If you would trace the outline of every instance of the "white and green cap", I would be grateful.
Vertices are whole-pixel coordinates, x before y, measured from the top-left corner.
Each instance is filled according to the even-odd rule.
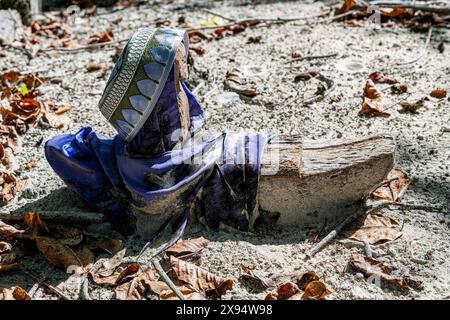
[[[111,74],[99,104],[100,111],[113,126],[124,140],[130,141],[142,127],[154,108],[163,89],[173,64],[178,46],[184,45],[187,55],[189,46],[187,33],[183,30],[160,28],[141,28],[135,32],[125,47]]]

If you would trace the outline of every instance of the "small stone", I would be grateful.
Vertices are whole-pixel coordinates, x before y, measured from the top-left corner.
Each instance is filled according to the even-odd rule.
[[[364,275],[361,273],[359,272],[355,274],[355,277],[360,280],[364,279]]]
[[[392,257],[396,257],[397,254],[395,250],[391,248],[388,249],[388,254]]]
[[[224,104],[236,102],[242,101],[241,100],[238,93],[232,92],[224,92],[216,97],[216,102],[220,104]]]

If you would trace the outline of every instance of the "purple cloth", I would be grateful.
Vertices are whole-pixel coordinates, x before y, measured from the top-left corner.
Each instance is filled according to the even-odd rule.
[[[251,230],[257,214],[256,196],[259,177],[260,163],[269,135],[254,135],[218,134],[204,137],[196,133],[203,124],[203,109],[183,82],[183,87],[189,99],[192,138],[182,144],[172,141],[171,137],[180,126],[173,73],[172,71],[156,107],[136,137],[127,144],[119,135],[109,138],[98,135],[91,127],[85,127],[76,133],[58,136],[46,142],[45,149],[46,158],[54,170],[71,190],[79,194],[91,208],[103,212],[116,224],[120,223],[122,216],[131,209],[151,213],[171,213],[174,217],[193,208],[198,219],[205,222],[211,227],[216,228],[223,224],[239,230]]]

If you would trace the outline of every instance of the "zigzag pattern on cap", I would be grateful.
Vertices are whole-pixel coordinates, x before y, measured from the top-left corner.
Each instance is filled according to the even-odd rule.
[[[175,54],[178,46],[184,41],[186,51],[188,51],[188,41],[187,34],[182,30],[141,28],[137,31],[129,41],[123,52],[121,57],[116,63],[99,104],[100,111],[116,129],[120,136],[126,141],[130,141],[142,127],[154,108],[164,86],[174,61]]]

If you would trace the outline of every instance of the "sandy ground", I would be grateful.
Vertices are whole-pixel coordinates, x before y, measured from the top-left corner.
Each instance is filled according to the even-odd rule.
[[[333,292],[330,299],[450,299],[450,111],[449,100],[430,99],[418,114],[400,113],[393,106],[391,118],[365,118],[358,115],[365,80],[370,71],[383,71],[409,84],[409,94],[401,96],[386,93],[387,106],[402,100],[415,101],[437,88],[450,89],[450,40],[448,30],[435,30],[424,57],[414,63],[402,66],[395,63],[413,59],[421,53],[427,35],[400,28],[351,27],[341,22],[309,26],[298,22],[248,29],[243,33],[220,40],[201,43],[207,52],[202,56],[194,55],[194,68],[191,72],[190,84],[193,89],[199,85],[196,93],[206,110],[209,130],[259,131],[302,134],[308,140],[330,140],[359,137],[371,134],[391,134],[397,142],[396,166],[408,172],[414,180],[403,201],[444,207],[440,213],[421,210],[384,210],[385,214],[404,224],[404,234],[399,240],[373,247],[376,256],[387,265],[395,267],[423,282],[423,290],[406,293],[381,288],[364,280],[361,274],[345,271],[350,255],[363,249],[344,243],[342,236],[309,261],[305,261],[305,254],[313,245],[318,232],[321,239],[332,229],[333,225],[319,226],[314,229],[282,229],[275,227],[251,237],[219,231],[205,231],[195,227],[186,233],[185,238],[202,235],[212,241],[203,253],[200,262],[203,267],[223,276],[235,279],[234,288],[225,295],[224,299],[262,299],[267,292],[257,292],[250,290],[238,281],[240,263],[252,263],[262,272],[315,271]],[[19,53],[3,49],[7,56],[0,58],[0,68],[36,69],[44,70],[41,74],[53,77],[53,82],[40,88],[48,99],[69,103],[72,109],[69,114],[74,122],[68,132],[74,132],[87,124],[104,134],[113,135],[113,130],[96,109],[106,78],[113,66],[114,47],[100,50],[38,56],[30,61]],[[63,130],[32,128],[24,138],[24,149],[18,158],[22,165],[34,159],[38,161],[37,167],[30,171],[23,171],[21,176],[30,178],[31,185],[14,201],[2,208],[2,212],[78,208],[83,211],[83,205],[68,191],[46,162],[42,146],[34,147],[37,141],[61,134]],[[174,22],[181,15],[194,24],[209,16],[202,10],[175,5],[144,7],[77,20],[71,31],[85,37],[112,28],[116,39],[127,38],[138,27],[151,25],[155,18],[168,17]],[[213,9],[231,17],[313,15],[320,12],[321,3],[291,2],[251,5],[234,5],[220,2]],[[223,101],[225,72],[236,66],[257,80],[261,94],[253,99],[238,99],[227,103]],[[293,81],[296,73],[316,70],[335,80],[336,87],[331,96],[341,96],[340,101],[334,102],[329,98],[305,107],[301,102],[314,94],[318,82],[297,83]],[[54,285],[71,286],[63,283],[69,276],[48,264],[41,255],[23,257],[24,264],[50,278]],[[18,273],[0,277],[0,287],[20,284],[27,290],[35,283],[26,274]],[[335,57],[290,63],[294,52],[304,56],[338,53]],[[145,240],[132,238],[126,242],[130,254],[137,254]],[[113,292],[91,287],[93,298],[109,299]],[[103,63],[103,71],[86,73],[84,65],[91,62]],[[40,288],[35,298],[55,298]],[[250,37],[261,37],[261,43],[248,43]],[[441,54],[436,47],[442,41],[446,49]]]

